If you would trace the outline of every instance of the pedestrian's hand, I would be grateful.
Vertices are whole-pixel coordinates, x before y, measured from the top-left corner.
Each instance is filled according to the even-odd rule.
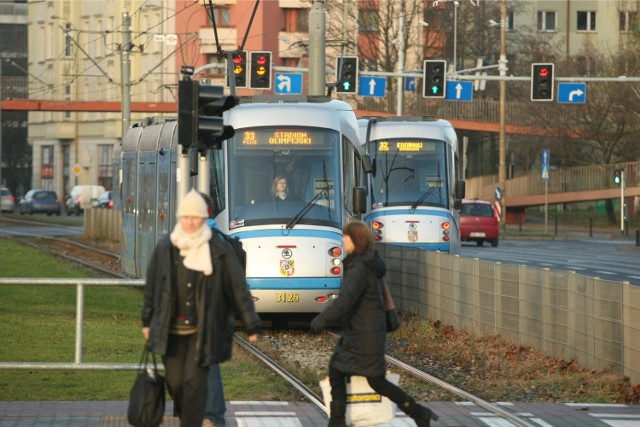
[[[255,334],[249,335],[248,338],[251,343],[252,341],[252,343],[257,341],[258,339],[258,335],[257,333]]]
[[[324,324],[323,326],[322,322],[319,317],[315,317],[312,321],[310,325],[310,328],[311,332],[316,333],[320,333],[324,328]]]
[[[143,327],[142,330],[143,335],[146,341],[147,340],[148,342],[149,336],[149,327]]]

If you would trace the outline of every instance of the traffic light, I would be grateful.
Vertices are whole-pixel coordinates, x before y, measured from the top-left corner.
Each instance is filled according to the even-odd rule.
[[[233,72],[233,77],[235,80],[235,88],[247,88],[247,51],[239,51],[232,54]],[[231,86],[231,76],[227,75],[227,87]]]
[[[338,83],[337,82],[336,93],[357,93],[358,73],[358,57],[338,57],[337,66],[336,70]]]
[[[250,78],[250,87],[256,89],[271,89],[271,78],[272,52],[268,51],[264,51],[262,52],[251,52],[250,55],[251,59]]]
[[[221,141],[234,136],[234,128],[223,124],[222,113],[238,104],[238,97],[224,95],[224,90],[223,86],[200,85],[198,81],[187,77],[179,82],[178,117],[178,142],[185,150],[194,145],[198,150],[214,147],[219,149]]]
[[[446,94],[446,60],[425,60],[423,68],[423,97],[428,98],[445,98]]]
[[[531,69],[531,101],[553,101],[554,97],[554,63],[533,63]]]
[[[622,173],[621,175],[622,170],[620,169],[615,169],[614,172],[614,183],[616,186],[620,186],[621,185],[622,177]]]

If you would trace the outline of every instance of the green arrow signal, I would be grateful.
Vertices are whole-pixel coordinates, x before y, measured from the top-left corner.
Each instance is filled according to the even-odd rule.
[[[342,83],[343,87],[343,90],[347,91],[349,90],[351,85],[350,86],[350,82],[346,81]]]
[[[439,91],[439,87],[435,85],[433,86],[432,87],[432,92],[434,95],[438,93]]]

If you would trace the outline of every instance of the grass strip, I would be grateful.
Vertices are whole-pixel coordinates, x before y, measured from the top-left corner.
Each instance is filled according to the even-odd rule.
[[[7,362],[61,362],[70,363],[74,361],[76,287],[71,286],[0,286],[0,335],[4,343],[0,348],[0,360]],[[85,319],[84,323],[83,362],[138,363],[143,345],[139,316],[142,299],[141,288],[86,286],[85,291]],[[40,370],[0,370],[0,400],[127,400],[136,373],[132,371]],[[260,367],[253,358],[236,349],[232,360],[221,365],[227,400],[253,400],[257,394],[264,400],[288,400],[292,398],[289,388],[281,378]],[[95,278],[91,272],[46,253],[23,245],[13,240],[0,238],[0,277]]]

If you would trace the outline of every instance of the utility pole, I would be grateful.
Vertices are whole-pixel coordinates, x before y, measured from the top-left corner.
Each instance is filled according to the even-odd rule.
[[[404,52],[405,48],[404,39],[404,16],[402,13],[399,17],[399,24],[397,46],[398,50],[398,54],[397,73],[403,73],[404,61]],[[397,78],[397,116],[401,116],[403,113],[403,78],[400,74]]]
[[[506,211],[506,199],[507,195],[506,188],[506,134],[505,127],[506,81],[502,78],[499,83],[499,175],[499,186],[502,191],[501,204],[501,210],[502,214],[501,221],[506,228],[507,209]],[[507,69],[506,48],[506,19],[507,13],[506,0],[501,0],[501,6],[500,10],[501,14],[500,23],[500,48],[499,71],[501,77],[506,76]]]
[[[130,89],[131,85],[130,78],[130,59],[129,54],[131,46],[130,17],[127,11],[123,11],[123,39],[121,49],[121,92],[122,124],[122,142],[130,125],[131,115],[131,108]]]
[[[326,25],[326,19],[324,7],[324,0],[312,0],[312,5],[309,17],[309,95],[318,95],[320,96],[325,94],[325,83],[326,79],[325,72],[325,59],[326,43],[325,39]]]
[[[625,217],[625,202],[624,195],[625,179],[625,175],[624,168],[620,168],[620,228],[623,235],[625,234],[625,225],[624,221]]]

